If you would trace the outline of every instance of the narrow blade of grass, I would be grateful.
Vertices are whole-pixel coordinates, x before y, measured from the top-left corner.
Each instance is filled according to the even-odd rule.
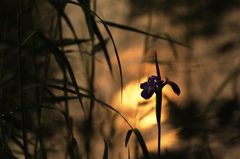
[[[113,27],[119,28],[124,30],[131,31],[142,34],[154,37],[155,38],[156,38],[168,41],[182,46],[186,47],[190,49],[192,49],[191,47],[185,44],[171,39],[156,35],[145,32],[132,27],[127,26],[119,24],[114,23],[112,22],[104,21],[105,24]]]
[[[29,88],[42,87],[53,88],[59,90],[68,92],[74,94],[78,94],[78,96],[90,99],[91,100],[93,100],[114,111],[121,116],[124,120],[129,126],[131,129],[132,127],[131,125],[124,116],[118,111],[111,106],[100,100],[95,98],[88,95],[86,95],[77,91],[70,89],[59,86],[54,85],[50,84],[42,83],[37,83],[35,84],[31,84],[24,87],[24,90],[31,89]]]
[[[74,87],[76,92],[80,92],[79,91],[75,76],[72,69],[70,64],[68,60],[61,50],[53,44],[52,43],[49,39],[44,36],[41,32],[35,31],[31,31],[33,32],[29,32],[29,34],[22,40],[21,45],[24,45],[29,39],[30,38],[35,35],[39,37],[43,42],[45,42],[48,47],[52,52],[55,56],[56,58],[60,59],[67,68],[68,71],[72,81]],[[79,101],[82,107],[84,114],[86,115],[84,107],[82,101],[81,96],[79,96],[79,93],[77,93]],[[61,64],[60,67],[61,69]]]
[[[121,86],[121,93],[123,89],[123,80],[122,69],[121,65],[120,60],[116,46],[116,45],[113,38],[111,33],[104,21],[94,12],[87,7],[83,5],[76,2],[70,1],[64,1],[67,3],[79,6],[80,7],[97,17],[103,24],[103,25],[107,32],[112,42],[114,49],[117,60],[118,65],[119,69],[120,78]],[[41,1],[40,1],[34,4],[28,8],[20,12],[19,15],[23,15],[25,13],[30,9],[33,7],[34,7],[39,4],[46,1],[52,1],[50,0],[43,0]],[[108,63],[108,67],[109,65],[110,67],[109,63],[110,64],[108,60],[109,59],[106,59]],[[110,55],[106,55],[105,53],[105,57]],[[55,0],[51,0],[53,1]]]
[[[120,78],[121,88],[121,93],[123,89],[123,80],[122,69],[120,59],[118,53],[117,48],[111,33],[109,29],[103,20],[94,12],[88,8],[87,8],[83,5],[80,4],[72,1],[67,1],[68,3],[79,6],[86,10],[95,16],[101,21],[109,36],[113,45],[117,61],[119,70]],[[105,59],[107,55],[108,56],[110,55],[105,54],[105,55]],[[108,67],[110,63],[109,63],[107,59],[106,59],[108,63]]]
[[[157,76],[161,79],[160,69],[159,69],[157,56],[157,52],[155,52],[155,60],[156,70]]]
[[[104,142],[104,148],[103,159],[108,159],[108,145],[105,139]]]
[[[93,25],[94,21],[92,20],[92,16],[90,12],[88,11],[91,10],[90,5],[90,1],[86,0],[88,1],[84,0],[78,0],[79,3],[77,4],[80,4],[82,6],[85,18],[85,20],[87,24],[88,29],[91,40],[93,41],[94,37],[94,32]]]
[[[145,142],[139,130],[135,128],[130,130],[127,132],[127,133],[125,141],[125,146],[127,146],[129,140],[132,133],[133,131],[135,135],[136,136],[142,150],[144,158],[146,159],[150,159],[148,150],[146,146]]]
[[[74,156],[75,159],[80,159],[81,157],[78,146],[77,142],[75,138],[73,138],[72,141],[73,148]]]

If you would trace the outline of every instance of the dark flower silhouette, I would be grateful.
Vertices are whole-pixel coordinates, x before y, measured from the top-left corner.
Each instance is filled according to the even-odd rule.
[[[161,89],[167,84],[169,84],[172,88],[174,92],[178,95],[180,94],[180,90],[177,84],[171,81],[170,82],[168,78],[165,79],[165,81],[161,80],[160,77],[156,76],[151,75],[153,76],[149,77],[147,82],[141,83],[140,88],[144,90],[141,92],[141,96],[145,99],[149,99],[154,93],[156,90],[157,89]]]

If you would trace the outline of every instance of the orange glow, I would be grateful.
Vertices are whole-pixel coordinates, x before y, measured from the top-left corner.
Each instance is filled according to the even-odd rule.
[[[161,149],[168,148],[172,146],[178,142],[177,134],[179,130],[177,129],[173,129],[175,130],[172,130],[165,134],[161,135]],[[152,140],[151,140],[147,143],[148,149],[149,151],[153,151],[157,150],[157,138],[156,138]]]
[[[124,117],[129,121],[132,126],[137,128],[141,131],[144,137],[144,132],[151,128],[151,130],[153,126],[157,124],[156,120],[155,109],[155,93],[150,99],[146,100],[142,98],[140,94],[142,90],[140,87],[140,83],[144,82],[146,81],[148,77],[144,77],[139,81],[133,81],[125,85],[123,92],[122,99],[122,104],[121,101],[121,93],[120,91],[115,94],[113,98],[113,105],[115,105],[117,110],[119,110]],[[162,127],[163,131],[167,133],[162,134],[162,140],[161,144],[162,148],[169,147],[174,144],[177,140],[177,135],[176,137],[177,130],[166,130],[170,128],[166,128]],[[164,123],[167,119],[168,115],[168,111],[166,106],[167,102],[165,98],[163,98],[162,103],[162,114],[161,123]],[[157,135],[156,133],[156,137],[151,137],[154,139],[146,142],[148,146],[149,150],[156,150],[157,148]],[[163,90],[163,94],[165,94],[169,97],[176,95],[172,91],[171,87],[165,87]],[[155,126],[156,130],[157,133],[157,127]],[[141,105],[138,104],[141,103]]]

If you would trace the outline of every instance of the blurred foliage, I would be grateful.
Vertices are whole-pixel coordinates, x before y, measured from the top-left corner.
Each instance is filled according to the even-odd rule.
[[[68,16],[64,11],[67,3],[63,1],[33,1],[29,0],[9,1],[1,1],[0,2],[0,112],[0,158],[11,159],[25,155],[25,158],[41,158],[46,159],[50,153],[57,153],[54,144],[62,146],[59,151],[67,158],[80,158],[84,155],[91,159],[91,140],[95,140],[95,136],[98,132],[100,127],[103,138],[103,158],[107,158],[109,150],[117,149],[114,145],[121,138],[122,134],[117,134],[116,114],[106,114],[105,110],[95,108],[100,104],[121,115],[117,110],[96,98],[95,90],[96,52],[101,52],[111,75],[113,75],[113,70],[107,43],[113,45],[119,68],[120,82],[122,86],[121,65],[113,38],[107,26],[113,27],[165,40],[171,43],[187,46],[183,43],[172,40],[168,34],[164,37],[145,32],[132,27],[101,20],[95,12],[90,10],[92,4],[96,1],[79,0],[70,4],[78,6],[84,15],[83,23],[87,26],[89,38],[79,38]],[[238,66],[231,77],[226,75],[226,82],[219,86],[219,90],[210,102],[209,111],[204,110],[207,106],[203,103],[201,98],[188,97],[187,101],[179,104],[167,97],[169,109],[169,118],[167,122],[174,128],[179,129],[178,137],[183,144],[177,150],[167,149],[162,151],[162,159],[176,158],[181,159],[225,159],[228,154],[228,150],[238,147],[240,142],[240,130],[239,121],[240,107],[238,78],[240,70]],[[218,34],[221,27],[221,18],[232,10],[239,9],[240,4],[238,0],[203,1],[185,0],[129,0],[130,12],[129,19],[148,14],[152,11],[158,14],[164,14],[169,20],[172,25],[185,25],[184,40],[189,45],[195,37],[212,37]],[[76,52],[81,55],[80,67],[86,71],[80,85],[76,82],[75,75],[67,56]],[[73,119],[69,114],[69,101],[77,101],[81,108],[88,108],[78,115],[88,117],[74,124]],[[233,39],[223,43],[216,51],[218,57],[228,55],[239,43],[239,39]],[[228,98],[216,98],[228,84],[234,80],[232,92],[233,96]],[[64,38],[62,34],[62,21],[66,22],[72,34],[72,38]],[[97,23],[99,19],[106,30],[108,38],[103,35]],[[145,144],[140,133],[137,129],[132,129],[141,140],[141,147]],[[102,127],[109,124],[110,135],[106,135]],[[64,48],[71,45],[77,46],[77,50],[65,50]],[[73,124],[77,127],[76,131],[80,139],[74,137]],[[150,152],[150,158],[157,158],[157,154]],[[188,90],[193,86],[187,81]],[[56,78],[57,73],[61,75],[60,80]],[[205,87],[207,82],[202,82]],[[176,52],[173,56],[178,57]],[[84,50],[83,46],[89,49]]]
[[[239,0],[228,0],[230,1],[221,0],[217,1],[213,0],[203,0],[199,1],[191,0],[152,0],[148,1],[140,0],[130,0],[130,4],[133,6],[131,12],[133,17],[148,13],[150,10],[154,9],[155,12],[159,12],[159,14],[165,14],[169,18],[172,25],[183,24],[191,27],[191,36],[211,36],[218,33],[218,28],[222,26],[220,24],[221,20],[220,20],[222,16],[229,11],[239,8],[240,4]]]

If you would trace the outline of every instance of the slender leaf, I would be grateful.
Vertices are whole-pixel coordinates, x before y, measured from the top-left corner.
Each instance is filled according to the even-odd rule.
[[[126,136],[125,145],[126,146],[133,131],[135,135],[136,136],[141,148],[145,159],[150,159],[148,150],[145,143],[143,138],[139,130],[135,128],[130,130],[129,130]]]
[[[96,13],[91,10],[88,9],[90,8],[87,8],[84,6],[78,3],[71,1],[67,1],[68,3],[76,5],[81,7],[86,10],[87,10],[92,14],[96,16],[102,23],[108,34],[112,42],[114,49],[117,60],[119,70],[121,85],[121,91],[122,93],[123,85],[123,80],[122,69],[120,60],[116,46],[114,40],[110,31],[105,23]],[[108,54],[105,54],[105,57],[108,63],[109,66],[110,64],[110,60],[109,62],[107,58]]]
[[[142,34],[154,37],[155,38],[156,38],[168,41],[179,45],[184,46],[190,49],[192,49],[191,47],[185,44],[171,39],[156,35],[152,34],[139,30],[138,29],[123,25],[114,23],[112,22],[104,21],[105,24],[110,26],[119,28],[125,30],[131,31]]]
[[[103,25],[107,32],[112,42],[114,49],[117,60],[118,65],[119,69],[120,78],[121,86],[121,91],[122,93],[123,85],[123,80],[122,69],[119,56],[118,53],[114,40],[110,31],[104,21],[94,12],[87,7],[81,4],[71,1],[64,1],[67,3],[79,6],[83,8],[83,9],[88,11],[90,13],[96,16],[103,24]],[[28,8],[20,12],[19,15],[22,15],[28,11],[28,10],[45,1],[55,1],[53,0],[41,0],[43,1],[39,1]],[[110,60],[109,62],[107,56],[109,55],[105,53],[106,54],[104,54],[108,64],[109,67],[110,65]]]
[[[5,112],[5,113],[1,115],[3,116],[7,116],[11,114],[20,113],[30,110],[34,109],[43,108],[52,110],[60,112],[64,117],[67,125],[68,129],[70,132],[73,138],[73,132],[72,132],[70,123],[68,123],[68,119],[67,116],[64,111],[61,110],[53,107],[42,105],[25,105],[22,107],[13,109],[13,110]]]
[[[34,35],[37,35],[40,39],[44,41],[55,56],[58,60],[59,58],[61,62],[62,61],[65,66],[66,66],[70,76],[74,87],[76,92],[79,92],[78,86],[72,69],[70,64],[67,58],[66,58],[61,50],[59,50],[59,48],[52,44],[50,40],[44,36],[41,32],[35,31],[31,31],[33,32],[29,32],[28,36],[25,37],[22,42],[21,45],[24,45],[27,41],[30,38]],[[84,109],[82,101],[81,96],[79,96],[79,93],[77,93],[79,101],[85,114],[85,109]],[[61,68],[61,65],[60,66]]]
[[[93,16],[92,18],[91,12],[88,11],[91,10],[90,5],[90,1],[88,0],[78,0],[79,4],[82,6],[84,13],[85,18],[87,25],[89,33],[90,36],[92,41],[94,40],[94,32],[93,25],[94,21],[92,20]]]
[[[160,69],[159,69],[157,56],[157,52],[155,52],[155,60],[156,70],[157,76],[161,79]]]
[[[132,133],[132,130],[129,130],[127,133],[125,140],[125,147],[127,147],[128,143]]]
[[[128,159],[132,158],[130,156],[130,148],[128,146]]]
[[[95,21],[93,19],[93,21],[92,25],[93,23],[93,28],[95,33],[99,40],[101,46],[103,50],[106,60],[108,64],[108,66],[110,70],[110,71],[112,75],[112,66],[111,64],[109,55],[105,44],[105,41],[101,33],[98,28],[98,26],[97,26]]]
[[[108,145],[105,139],[104,142],[104,150],[103,159],[108,159]]]
[[[158,159],[160,159],[161,147],[161,120],[162,104],[162,88],[158,87],[158,89],[157,87],[155,91],[156,93],[156,117],[158,129]],[[157,58],[157,54],[155,51],[155,60],[156,70],[157,74],[161,81],[161,77],[160,70],[158,64]]]
[[[81,154],[80,154],[77,142],[75,138],[72,139],[72,145],[74,146],[71,146],[75,149],[73,151],[74,153],[74,158],[79,159],[81,158]]]
[[[72,24],[69,19],[67,15],[66,15],[64,11],[63,13],[63,9],[59,10],[57,6],[53,4],[55,3],[51,1],[49,1],[55,8],[58,12],[63,18],[66,22],[72,33],[74,37],[76,44],[78,44],[79,52],[80,50],[80,46],[78,42],[79,41],[76,33],[73,26],[72,25]],[[68,3],[65,3],[64,6],[65,8],[65,5]]]
[[[86,95],[77,91],[70,89],[59,86],[54,85],[50,84],[42,83],[37,83],[35,84],[31,84],[24,87],[24,91],[25,90],[32,88],[39,87],[44,87],[53,88],[59,90],[65,91],[69,93],[76,94],[81,97],[87,98],[91,100],[93,100],[99,103],[100,104],[101,104],[114,111],[121,116],[124,120],[129,126],[131,129],[132,127],[131,125],[124,116],[118,111],[109,105],[104,102],[100,100],[95,98],[88,95]]]

